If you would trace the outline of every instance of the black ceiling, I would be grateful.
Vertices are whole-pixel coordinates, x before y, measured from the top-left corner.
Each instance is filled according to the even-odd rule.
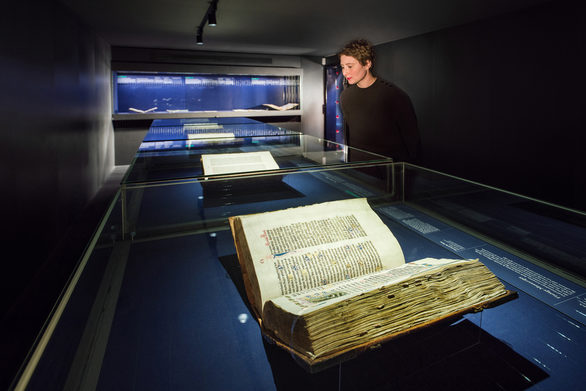
[[[204,46],[195,45],[197,28],[209,6],[209,0],[59,0],[69,7],[100,35],[113,46],[121,46],[235,52],[327,56],[334,54],[341,45],[350,40],[360,37],[367,38],[376,45],[445,28],[516,10],[547,1],[542,0],[308,0],[219,0],[217,14],[218,26],[206,26],[203,35]]]

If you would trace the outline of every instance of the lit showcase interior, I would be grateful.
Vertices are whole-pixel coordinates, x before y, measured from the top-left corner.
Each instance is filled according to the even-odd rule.
[[[586,215],[409,164],[393,162],[375,155],[360,162],[347,162],[348,147],[277,128],[265,128],[248,119],[226,121],[211,119],[154,122],[123,182],[121,190],[95,234],[86,253],[22,373],[29,390],[76,387],[102,390],[117,389],[382,389],[394,388],[425,389],[579,389],[586,379],[583,369],[586,365],[586,306],[585,259]],[[359,354],[338,358],[319,368],[309,368],[293,355],[263,336],[249,302],[229,222],[230,217],[363,197],[397,239],[407,263],[427,257],[481,260],[517,298],[497,306],[451,318],[447,321],[370,347]],[[202,168],[203,155],[269,152],[278,164],[276,169],[228,175],[206,175]],[[198,123],[216,136],[190,144],[189,135]],[[249,125],[250,135],[230,131],[230,125]],[[165,143],[156,148],[149,143]]]
[[[241,116],[247,113],[261,114],[273,111],[278,112],[285,111],[298,114],[301,109],[300,92],[300,74],[286,75],[245,75],[193,73],[134,72],[114,71],[113,76],[113,115],[123,118],[129,114],[177,114],[182,115],[199,113],[207,116],[215,112],[232,113]]]

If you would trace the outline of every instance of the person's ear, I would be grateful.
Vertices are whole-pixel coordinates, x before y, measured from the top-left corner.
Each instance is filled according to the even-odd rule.
[[[369,70],[371,69],[372,65],[372,64],[371,60],[366,60],[366,62],[365,67]]]

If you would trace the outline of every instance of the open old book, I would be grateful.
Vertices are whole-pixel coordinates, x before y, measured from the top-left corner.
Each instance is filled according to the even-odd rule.
[[[478,311],[513,295],[480,261],[428,258],[406,264],[400,245],[390,230],[373,210],[365,199],[349,199],[271,212],[231,217],[230,223],[248,297],[263,332],[279,344],[311,365],[357,349],[363,349],[370,345],[466,312]]]
[[[263,106],[265,106],[275,110],[282,111],[291,110],[300,105],[297,103],[288,103],[284,105],[281,106],[273,104],[267,103],[263,104]]]
[[[203,154],[201,157],[204,175],[212,175],[238,173],[260,171],[280,169],[269,151],[260,151],[258,152],[228,153],[226,154]]]

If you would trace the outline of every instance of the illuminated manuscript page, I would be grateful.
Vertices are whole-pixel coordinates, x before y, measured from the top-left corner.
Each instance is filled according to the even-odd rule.
[[[260,292],[261,308],[267,300],[292,293],[402,265],[405,261],[399,243],[388,228],[370,207],[365,199],[349,199],[253,215],[241,216],[242,229],[245,234]]]

